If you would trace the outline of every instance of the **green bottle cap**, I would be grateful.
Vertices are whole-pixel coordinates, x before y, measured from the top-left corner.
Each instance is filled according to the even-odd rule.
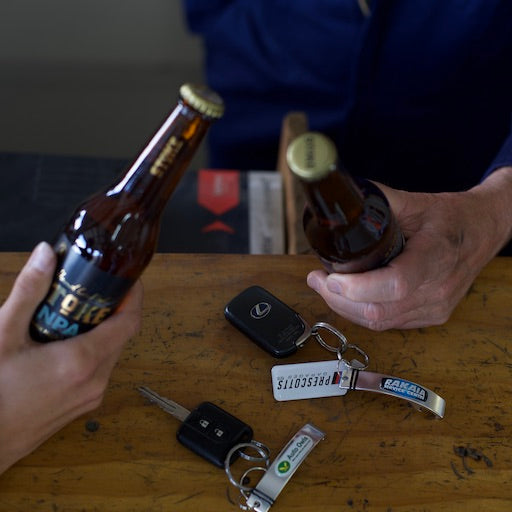
[[[218,119],[224,114],[224,103],[221,97],[215,92],[206,86],[197,84],[185,83],[180,88],[180,95],[187,103],[200,113],[210,117]]]
[[[335,145],[329,138],[322,134],[317,132],[306,132],[293,140],[289,146],[286,155],[289,168],[300,178],[307,181],[315,181],[322,178],[335,168],[337,160],[337,151]]]

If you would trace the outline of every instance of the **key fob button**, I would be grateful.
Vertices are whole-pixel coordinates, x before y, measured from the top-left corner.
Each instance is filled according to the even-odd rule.
[[[204,418],[200,418],[199,417],[198,422],[199,427],[207,431],[210,425],[210,421],[208,419]]]
[[[229,439],[229,434],[225,427],[219,424],[218,424],[213,427],[212,431],[214,439],[221,440]]]
[[[213,430],[214,423],[211,417],[205,415],[196,410],[193,410],[189,418],[187,418],[186,423],[192,428],[196,429],[201,432],[207,434]]]

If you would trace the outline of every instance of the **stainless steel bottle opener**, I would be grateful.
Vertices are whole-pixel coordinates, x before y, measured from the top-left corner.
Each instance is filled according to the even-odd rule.
[[[311,328],[311,334],[323,348],[336,354],[337,360],[281,365],[274,366],[271,373],[274,396],[276,400],[282,401],[345,395],[350,390],[371,391],[407,400],[418,409],[428,411],[440,418],[444,417],[445,407],[445,400],[433,391],[418,384],[405,379],[373,372],[365,371],[369,364],[369,356],[359,346],[349,343],[344,335],[334,327],[324,322],[318,322]],[[354,359],[350,362],[344,358],[348,350],[354,352],[364,361]],[[336,340],[336,345],[331,345],[324,340],[321,334],[324,331]]]
[[[445,400],[433,391],[413,382],[400,378],[359,369],[354,365],[341,360],[338,369],[340,376],[339,388],[347,390],[358,390],[375,392],[399,398],[406,400],[415,406],[418,410],[427,410],[439,418],[443,418],[445,410]]]

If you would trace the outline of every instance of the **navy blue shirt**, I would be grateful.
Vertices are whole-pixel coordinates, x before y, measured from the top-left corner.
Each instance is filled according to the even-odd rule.
[[[508,0],[372,0],[372,15],[365,17],[355,0],[184,0],[189,27],[204,38],[207,82],[223,96],[227,106],[225,117],[210,129],[211,166],[221,168],[256,169],[275,169],[282,117],[291,110],[306,111],[311,129],[322,131],[335,139],[342,161],[351,172],[399,188],[412,191],[438,191],[463,190],[476,184],[489,172],[501,165],[512,165],[511,117],[512,113],[512,2]]]

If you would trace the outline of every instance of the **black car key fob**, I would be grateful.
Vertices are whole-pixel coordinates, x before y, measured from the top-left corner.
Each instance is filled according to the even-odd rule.
[[[224,313],[227,320],[263,349],[275,357],[280,358],[293,354],[310,336],[310,328],[298,313],[265,289],[259,286],[251,286],[240,293],[225,306]]]
[[[203,402],[190,413],[180,426],[176,435],[179,442],[197,454],[218,467],[224,468],[225,460],[230,450],[237,444],[251,441],[253,434],[252,428],[231,414],[210,402]]]
[[[161,396],[146,386],[139,386],[138,391],[152,402],[156,404],[166,412],[182,422],[176,434],[178,441],[193,452],[220,468],[224,468],[226,458],[231,450],[235,446],[241,443],[247,443],[252,440],[253,432],[251,427],[228,412],[210,402],[204,402],[191,411],[172,400]],[[234,453],[233,460],[238,455]],[[260,442],[256,444],[263,446]]]

